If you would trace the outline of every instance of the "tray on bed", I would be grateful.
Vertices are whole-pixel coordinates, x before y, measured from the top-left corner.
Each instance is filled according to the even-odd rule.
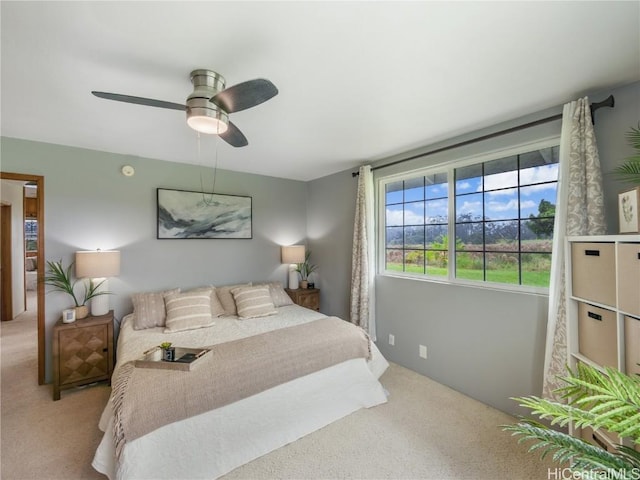
[[[175,347],[175,361],[167,361],[163,360],[162,349],[159,345],[145,352],[141,358],[135,360],[134,365],[141,368],[150,368],[185,371],[189,371],[211,350],[206,348],[197,348]]]

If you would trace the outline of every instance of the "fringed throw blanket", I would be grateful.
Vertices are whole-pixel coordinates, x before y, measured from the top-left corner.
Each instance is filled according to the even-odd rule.
[[[112,399],[115,417],[114,431],[117,457],[126,443],[165,425],[191,417],[234,402],[303,376],[354,358],[370,358],[370,345],[368,335],[361,329],[336,317],[328,317],[304,324],[285,328],[209,347],[211,351],[198,361],[197,368],[188,372],[159,369],[135,368],[133,362],[124,365],[113,380],[113,390]]]

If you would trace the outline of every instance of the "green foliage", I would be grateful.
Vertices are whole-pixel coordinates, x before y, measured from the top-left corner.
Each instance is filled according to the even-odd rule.
[[[311,264],[310,259],[311,252],[312,251],[308,250],[305,255],[305,261],[302,263],[298,263],[296,267],[296,271],[299,272],[302,280],[307,280],[310,274],[317,270],[317,265]]]
[[[524,407],[540,418],[550,420],[551,425],[565,426],[572,421],[575,428],[591,427],[595,430],[602,429],[618,434],[621,440],[626,439],[635,444],[640,444],[640,377],[626,375],[615,369],[607,368],[603,371],[579,362],[576,372],[569,371],[569,375],[562,380],[567,384],[556,392],[568,403],[562,403],[534,396],[514,398]],[[555,430],[533,420],[523,419],[518,424],[505,426],[504,430],[513,432],[513,436],[520,436],[519,443],[528,440],[536,441],[528,451],[541,451],[544,457],[552,452],[552,459],[559,463],[567,463],[572,471],[586,474],[585,478],[595,478],[596,472],[606,471],[615,475],[607,478],[636,478],[640,467],[640,452],[622,445],[616,446],[616,452],[611,453],[589,444],[583,440]]]
[[[69,294],[72,298],[76,307],[78,306],[85,305],[88,300],[99,295],[109,294],[112,292],[98,292],[97,290],[103,282],[100,282],[94,285],[83,282],[84,290],[84,294],[82,303],[80,303],[75,292],[75,287],[79,280],[72,280],[72,274],[73,262],[65,269],[61,260],[57,261],[46,261],[48,270],[45,275],[44,279],[44,283],[55,288],[53,289],[59,291]]]
[[[626,158],[623,163],[614,169],[613,172],[619,179],[625,182],[640,185],[640,122],[637,128],[632,127],[625,135],[629,144],[631,145],[635,152],[632,156]]]
[[[169,349],[171,347],[172,343],[173,342],[162,342],[160,345],[161,348],[164,349]]]
[[[527,222],[528,228],[539,238],[550,238],[553,236],[555,209],[556,211],[556,205],[542,198],[538,207],[538,215],[529,214],[529,219],[533,221]]]

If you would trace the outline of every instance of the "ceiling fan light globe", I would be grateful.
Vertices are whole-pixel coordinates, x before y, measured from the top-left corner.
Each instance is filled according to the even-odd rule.
[[[212,134],[222,134],[228,130],[228,115],[222,110],[214,106],[205,98],[189,98],[187,101],[187,108],[186,112],[187,118],[187,124],[193,129],[201,133]]]
[[[193,129],[201,133],[208,134],[221,134],[227,131],[228,125],[222,120],[214,117],[203,115],[193,115],[187,118],[187,124]]]

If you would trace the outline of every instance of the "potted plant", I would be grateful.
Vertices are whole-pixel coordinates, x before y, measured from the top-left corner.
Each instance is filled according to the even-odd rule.
[[[172,347],[172,343],[170,342],[163,342],[159,345],[162,350],[162,360],[165,361],[173,362],[175,359],[175,347]]]
[[[590,365],[579,363],[576,372],[569,371],[569,375],[562,380],[567,384],[556,392],[568,403],[563,403],[534,396],[514,398],[524,407],[531,409],[533,414],[542,419],[551,420],[551,426],[544,425],[534,420],[523,419],[515,425],[503,426],[504,430],[513,432],[513,436],[520,436],[519,442],[530,440],[535,442],[528,451],[541,451],[543,457],[551,453],[554,461],[563,464],[575,475],[570,478],[619,478],[623,479],[640,478],[640,452],[631,447],[640,445],[640,377],[627,375],[615,369],[607,367],[602,371]],[[629,445],[616,445],[614,452],[610,452],[573,436],[553,429],[553,425],[566,426],[572,421],[575,428],[589,427],[595,430],[603,429],[618,435],[621,441]]]
[[[635,152],[632,156],[626,158],[623,163],[614,169],[613,173],[623,181],[637,185],[640,185],[640,123],[637,128],[631,127],[629,131],[625,135],[629,144],[631,145]]]
[[[86,304],[88,300],[99,295],[109,294],[112,292],[101,292],[97,291],[102,282],[93,285],[82,282],[84,287],[84,295],[81,303],[75,293],[75,287],[79,280],[72,280],[71,272],[73,267],[73,262],[65,269],[61,260],[58,261],[47,261],[47,271],[44,278],[44,283],[55,288],[53,289],[59,291],[69,294],[73,299],[76,312],[76,318],[79,319],[85,318],[88,314],[88,308]]]
[[[308,288],[308,279],[311,274],[318,269],[317,265],[311,264],[309,260],[310,260],[311,251],[309,249],[305,255],[305,259],[303,263],[298,263],[295,270],[299,273],[301,278],[300,287],[304,289]]]

